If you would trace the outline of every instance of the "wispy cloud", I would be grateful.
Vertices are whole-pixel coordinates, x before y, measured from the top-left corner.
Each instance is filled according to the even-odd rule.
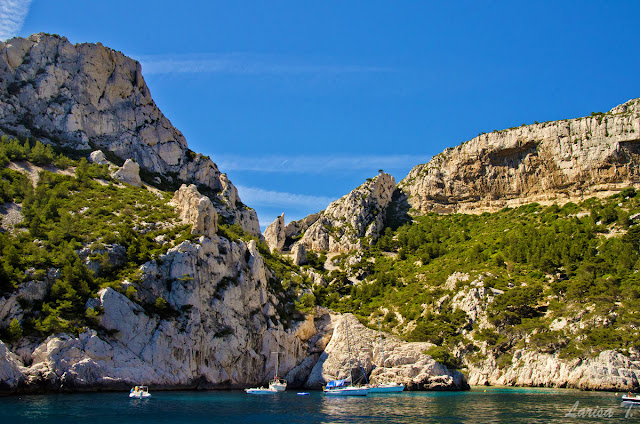
[[[253,206],[262,206],[287,208],[291,207],[306,208],[319,211],[325,209],[330,203],[336,199],[324,196],[316,196],[266,190],[259,188],[243,186],[237,186],[238,191],[243,203]]]
[[[145,75],[158,74],[214,73],[239,74],[331,74],[354,73],[385,72],[391,71],[393,69],[382,67],[345,64],[333,64],[311,63],[303,59],[274,55],[235,53],[217,54],[164,55],[139,56],[138,59],[141,63]]]
[[[428,162],[430,156],[404,155],[371,155],[359,156],[339,155],[317,156],[287,156],[273,155],[254,157],[249,157],[242,155],[217,155],[212,158],[223,172],[236,171],[246,171],[272,173],[293,173],[316,174],[336,173],[349,171],[368,170],[375,172],[379,169],[393,170],[410,168],[419,164]]]
[[[0,0],[0,40],[5,40],[16,36],[21,29],[30,7],[32,0]]]

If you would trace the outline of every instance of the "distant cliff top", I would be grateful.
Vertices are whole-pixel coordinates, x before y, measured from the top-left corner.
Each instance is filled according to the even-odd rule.
[[[504,207],[533,202],[561,203],[596,195],[605,195],[621,188],[640,184],[640,99],[633,99],[605,113],[595,113],[587,117],[533,124],[480,135],[454,148],[447,149],[426,164],[416,166],[398,185],[406,195],[411,208],[417,213],[436,212],[443,213],[492,211]]]

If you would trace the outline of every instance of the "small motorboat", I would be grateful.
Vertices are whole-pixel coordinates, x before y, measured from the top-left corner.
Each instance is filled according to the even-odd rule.
[[[276,394],[280,392],[280,391],[274,388],[270,388],[261,387],[257,388],[249,388],[244,391],[248,394],[260,394],[258,395],[265,394]]]
[[[131,398],[135,398],[142,399],[151,397],[151,394],[149,393],[148,386],[135,386],[135,387],[131,389],[129,396]]]
[[[629,393],[628,395],[623,395],[622,397],[622,401],[625,402],[629,403],[640,404],[640,397],[636,396],[630,392]]]

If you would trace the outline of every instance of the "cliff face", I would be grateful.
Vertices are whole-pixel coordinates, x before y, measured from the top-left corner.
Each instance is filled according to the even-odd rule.
[[[640,385],[640,361],[633,361],[628,357],[615,351],[609,350],[601,352],[598,357],[594,358],[567,360],[559,359],[558,355],[535,352],[524,350],[517,350],[514,355],[512,362],[502,369],[496,365],[495,358],[490,358],[482,363],[470,366],[468,371],[470,384],[475,385],[501,385],[516,386],[572,388],[586,390],[601,390],[618,391],[637,390]]]
[[[640,185],[640,99],[634,99],[603,114],[595,114],[590,117],[535,124],[481,135],[457,147],[447,149],[426,164],[417,166],[398,184],[407,196],[410,206],[418,213],[484,212],[534,202],[566,202],[609,192],[624,187]]]
[[[161,112],[154,102],[143,78],[140,64],[118,52],[97,44],[72,44],[65,38],[37,33],[27,38],[14,38],[0,44],[0,130],[23,136],[34,137],[46,142],[58,143],[74,149],[84,150],[94,148],[110,151],[123,160],[132,159],[147,171],[161,175],[171,183],[184,182],[208,187],[215,195],[214,203],[218,213],[230,221],[240,223],[244,229],[258,235],[260,231],[256,212],[242,205],[235,188],[210,159],[189,150],[184,137]]]
[[[266,381],[274,374],[275,356],[270,352],[280,352],[280,370],[283,375],[309,356],[309,350],[315,346],[308,342],[317,332],[313,319],[301,321],[291,328],[284,329],[277,311],[278,301],[268,288],[270,274],[253,241],[247,244],[231,242],[223,238],[202,236],[195,242],[185,241],[161,257],[142,266],[140,280],[136,282],[123,281],[121,285],[135,287],[135,295],[130,299],[111,288],[104,288],[85,307],[104,311],[98,317],[98,330],[88,329],[77,337],[66,334],[52,336],[41,343],[33,343],[25,339],[14,346],[15,356],[0,343],[0,373],[5,391],[24,390],[73,390],[105,388],[116,389],[143,383],[159,387],[242,387]],[[159,298],[166,299],[166,305],[160,313],[149,309]],[[15,316],[19,316],[20,307],[16,304]],[[25,296],[19,292],[15,296]]]
[[[292,251],[297,246],[303,246],[307,250],[331,252],[344,252],[361,249],[364,243],[373,242],[383,229],[387,206],[390,204],[395,188],[395,179],[389,174],[382,173],[374,178],[369,180],[348,194],[330,204],[325,211],[308,217],[301,221],[289,223],[285,229],[286,238],[299,238],[292,247]]]

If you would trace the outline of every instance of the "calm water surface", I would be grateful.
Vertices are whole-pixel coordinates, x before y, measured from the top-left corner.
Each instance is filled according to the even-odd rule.
[[[53,395],[10,396],[0,398],[0,423],[76,423],[83,422],[91,424],[168,423],[538,423],[563,422],[640,422],[640,408],[630,410],[621,404],[619,394],[603,392],[584,392],[568,390],[496,388],[478,388],[465,392],[406,392],[398,394],[378,394],[360,398],[327,398],[320,392],[313,392],[308,396],[297,396],[295,390],[276,395],[249,395],[239,391],[182,392],[152,392],[152,397],[144,400],[128,399],[128,393],[104,393]],[[584,408],[588,408],[599,417],[590,417]],[[577,416],[565,416],[570,412]]]

